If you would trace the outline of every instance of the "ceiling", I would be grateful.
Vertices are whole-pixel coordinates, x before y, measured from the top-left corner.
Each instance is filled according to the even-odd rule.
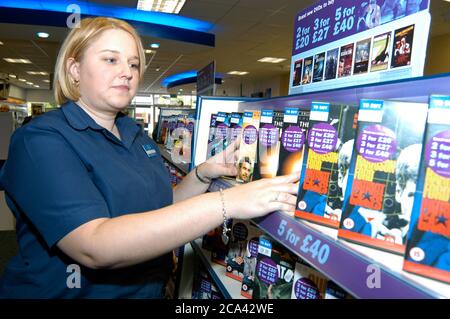
[[[179,15],[211,22],[213,26],[209,33],[215,33],[217,44],[213,47],[171,40],[142,37],[145,47],[154,41],[162,44],[155,52],[147,55],[147,69],[140,87],[140,92],[168,92],[161,85],[162,80],[169,75],[192,70],[199,70],[213,60],[216,60],[216,71],[225,75],[225,83],[221,86],[221,90],[226,90],[228,86],[243,82],[281,75],[289,73],[294,18],[297,12],[313,4],[315,0],[187,0]],[[0,73],[13,74],[39,85],[40,89],[49,90],[49,83],[42,82],[50,76],[28,75],[26,71],[35,71],[52,73],[60,45],[68,32],[68,28],[50,27],[0,23],[0,39],[4,44],[0,46]],[[431,0],[432,23],[431,37],[450,33],[450,3],[442,0]],[[98,0],[90,2],[104,3],[135,8],[138,0]],[[262,63],[256,60],[266,56],[286,58],[284,62],[278,64]],[[3,57],[26,58],[32,61],[31,65],[7,63]],[[249,71],[247,76],[230,76],[225,74],[232,70]],[[47,39],[36,38],[36,31],[47,31],[51,36]],[[183,93],[191,93],[195,89],[195,85],[185,85]],[[11,80],[15,85],[28,89],[33,88],[22,82]],[[179,88],[174,88],[172,92],[177,92]]]

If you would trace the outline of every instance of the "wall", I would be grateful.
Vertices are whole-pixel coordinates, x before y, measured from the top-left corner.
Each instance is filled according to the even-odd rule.
[[[235,77],[226,79],[224,85],[217,85],[216,96],[241,96],[241,84],[242,86],[242,96],[250,97],[252,93],[260,92],[265,93],[267,89],[271,89],[271,97],[284,96],[288,94],[288,89],[289,73],[287,72],[281,75],[270,77],[266,77],[255,79],[248,79],[244,76],[245,77]]]
[[[3,113],[0,113],[0,159],[2,162],[7,159],[8,155],[9,142],[13,131],[13,120],[12,113],[7,112]],[[12,214],[6,204],[4,197],[4,191],[0,191],[0,231],[9,230],[14,230],[14,219]]]
[[[286,74],[281,75],[280,80],[280,96],[287,96],[289,91],[289,79],[290,75],[289,72],[284,73]]]
[[[432,38],[430,38],[428,48],[426,65],[424,74],[427,75],[443,73],[450,72],[450,33]]]
[[[257,80],[243,82],[243,95],[250,97],[254,93],[260,92],[265,93],[266,89],[271,89],[271,95],[272,97],[280,95],[280,76],[276,76],[274,77],[257,79]]]
[[[26,100],[26,90],[11,84],[10,86],[9,93],[9,97],[12,97],[17,99]]]
[[[55,101],[52,90],[47,90],[29,89],[27,90],[26,91],[26,101],[31,102],[43,102],[54,103]]]

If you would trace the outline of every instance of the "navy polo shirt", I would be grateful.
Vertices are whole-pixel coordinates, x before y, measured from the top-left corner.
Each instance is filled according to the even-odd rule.
[[[75,102],[67,102],[58,110],[43,114],[17,130],[12,136],[8,158],[0,173],[0,188],[5,190],[7,204],[17,219],[17,238],[20,251],[8,264],[0,281],[0,298],[142,298],[161,297],[163,288],[171,269],[171,254],[167,254],[144,263],[116,270],[106,269],[94,270],[80,265],[81,288],[76,288],[76,275],[71,265],[78,263],[58,249],[57,244],[60,239],[84,223],[100,218],[112,218],[122,215],[155,210],[173,204],[173,195],[168,174],[155,143],[143,132],[136,122],[121,113],[117,116],[116,123],[121,136],[121,140],[99,125],[82,109]]]

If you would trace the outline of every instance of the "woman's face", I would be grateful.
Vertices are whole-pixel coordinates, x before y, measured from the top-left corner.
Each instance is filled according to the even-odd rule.
[[[98,111],[103,111],[115,113],[127,107],[137,91],[139,79],[139,57],[137,45],[134,39],[128,32],[118,29],[111,29],[103,32],[86,50],[78,66],[79,87],[81,99],[85,104]]]

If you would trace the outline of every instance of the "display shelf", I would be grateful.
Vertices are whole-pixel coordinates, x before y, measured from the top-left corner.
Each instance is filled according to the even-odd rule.
[[[224,297],[226,299],[246,299],[240,295],[241,287],[241,283],[225,275],[226,271],[224,266],[211,262],[211,252],[208,251],[201,248],[202,240],[201,238],[191,242],[191,245],[193,249],[199,257],[206,268],[208,272],[211,276],[217,287]]]
[[[158,147],[160,151],[162,157],[170,164],[186,175],[189,173],[189,163],[174,163],[172,159],[172,157],[170,153],[163,145],[159,144],[158,143]]]
[[[379,298],[388,299],[413,298],[417,299],[440,298],[450,298],[450,285],[408,273],[402,270],[403,257],[361,246],[337,239],[337,230],[312,224],[308,222],[300,220],[281,212],[275,212],[262,218],[254,220],[255,224],[298,256],[302,258],[357,298]],[[209,191],[216,191],[220,188],[232,187],[234,183],[224,179],[217,179],[211,185]]]

